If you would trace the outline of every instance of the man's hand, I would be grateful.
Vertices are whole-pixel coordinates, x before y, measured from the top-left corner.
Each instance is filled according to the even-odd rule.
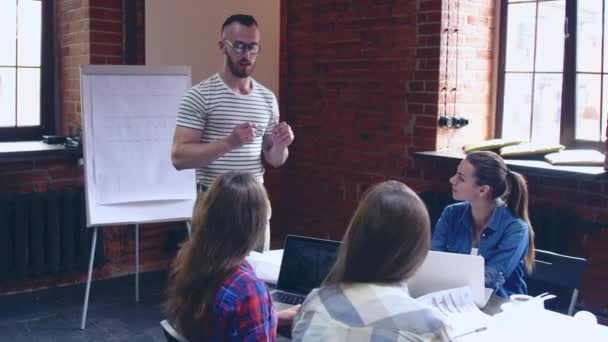
[[[238,125],[234,127],[232,133],[227,137],[227,141],[231,148],[234,149],[246,144],[253,142],[256,136],[257,127],[255,123],[244,123]]]
[[[290,126],[285,122],[281,122],[275,126],[272,131],[272,141],[273,147],[275,146],[279,148],[285,148],[289,146],[294,140],[294,135]]]
[[[281,326],[291,326],[296,315],[300,309],[302,305],[297,305],[278,312],[278,325]]]

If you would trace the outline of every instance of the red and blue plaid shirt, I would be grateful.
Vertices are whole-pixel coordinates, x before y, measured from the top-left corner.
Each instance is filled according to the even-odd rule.
[[[277,315],[272,303],[271,295],[265,283],[257,278],[254,271],[246,260],[230,275],[224,280],[217,293],[212,314],[205,323],[203,335],[205,341],[276,341]]]

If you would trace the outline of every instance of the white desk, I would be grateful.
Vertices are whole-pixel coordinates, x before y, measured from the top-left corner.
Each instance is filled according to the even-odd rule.
[[[497,314],[488,320],[485,331],[470,334],[457,339],[457,341],[467,342],[482,341],[584,341],[608,341],[608,327],[597,324],[593,324],[562,314],[547,310],[520,310],[517,308],[512,308],[504,312]]]
[[[608,341],[608,327],[579,320],[569,316],[547,310],[539,310],[531,311],[515,308],[502,312],[500,306],[509,300],[497,296],[493,296],[482,311],[492,316],[486,324],[487,330],[460,337],[456,341],[468,342],[487,341],[583,341]],[[264,253],[264,256],[254,256],[253,260],[248,259],[256,271],[261,267],[260,271],[270,278],[278,277],[278,272],[282,255],[282,250],[277,250]],[[276,308],[280,310],[290,305],[277,303]],[[278,336],[279,341],[290,341],[285,336]],[[263,279],[268,282],[276,284],[276,279]]]

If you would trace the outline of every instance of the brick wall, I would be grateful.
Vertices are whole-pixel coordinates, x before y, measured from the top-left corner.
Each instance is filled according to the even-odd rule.
[[[280,224],[273,227],[275,234],[295,233],[340,239],[360,195],[371,184],[390,178],[401,179],[418,191],[432,190],[444,192],[448,190],[448,179],[456,168],[454,164],[415,159],[415,151],[456,148],[467,142],[493,136],[492,61],[496,52],[496,20],[494,2],[480,0],[460,1],[460,10],[454,1],[442,0],[362,1],[282,1],[282,5],[281,108],[296,134],[281,188],[284,200],[279,206]],[[607,182],[545,177],[540,174],[526,174],[529,178],[532,205],[572,212],[578,217],[604,226],[608,223]],[[584,233],[580,231],[569,234],[569,250],[571,254],[585,256],[590,261],[582,292],[584,303],[596,312],[606,312],[608,303],[608,275],[605,271],[608,255],[604,250],[608,245],[608,233]],[[456,114],[469,117],[471,125],[459,130],[437,129],[437,119],[441,113],[453,114],[453,92],[449,92],[445,108],[441,90],[445,84],[448,89],[457,88]],[[447,37],[443,29],[450,29],[449,52],[445,49]],[[447,57],[448,71],[444,70]],[[446,21],[450,13],[450,26]]]
[[[89,64],[91,56],[90,39],[90,24],[89,1],[71,1],[65,0],[56,2],[56,14],[57,40],[59,47],[59,67],[60,93],[59,97],[61,130],[61,134],[76,134],[80,124],[80,101],[79,64]]]
[[[471,123],[462,129],[439,129],[437,137],[437,149],[452,149],[462,146],[468,141],[477,141],[493,137],[493,100],[492,96],[494,81],[493,67],[494,51],[494,37],[497,23],[495,1],[486,1],[482,0],[468,1],[444,0],[442,7],[442,23],[441,48],[439,66],[439,82],[429,82],[425,83],[425,89],[431,91],[440,91],[438,113],[442,115],[467,117]],[[440,90],[445,87],[445,91]]]
[[[388,178],[406,177],[411,184],[418,188],[425,186],[420,170],[411,167],[413,155],[416,151],[435,149],[437,141],[437,117],[439,102],[442,18],[444,14],[442,1],[378,1],[368,2],[334,1],[283,1],[282,6],[287,8],[283,60],[286,64],[282,80],[283,113],[294,128],[296,137],[285,173],[289,185],[282,188],[289,198],[284,205],[282,213],[286,218],[281,224],[285,231],[340,238],[359,196],[369,185]]]

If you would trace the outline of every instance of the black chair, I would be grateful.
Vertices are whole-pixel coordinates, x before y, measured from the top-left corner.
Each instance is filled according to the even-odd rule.
[[[567,314],[573,316],[575,306],[581,285],[584,271],[586,266],[587,260],[583,258],[573,257],[536,249],[536,255],[534,269],[532,273],[527,275],[527,279],[541,282],[545,284],[556,286],[563,288],[572,289],[572,296],[568,307]]]
[[[164,320],[160,322],[161,326],[165,335],[167,342],[188,342],[188,340],[177,332],[173,327],[167,320]]]

